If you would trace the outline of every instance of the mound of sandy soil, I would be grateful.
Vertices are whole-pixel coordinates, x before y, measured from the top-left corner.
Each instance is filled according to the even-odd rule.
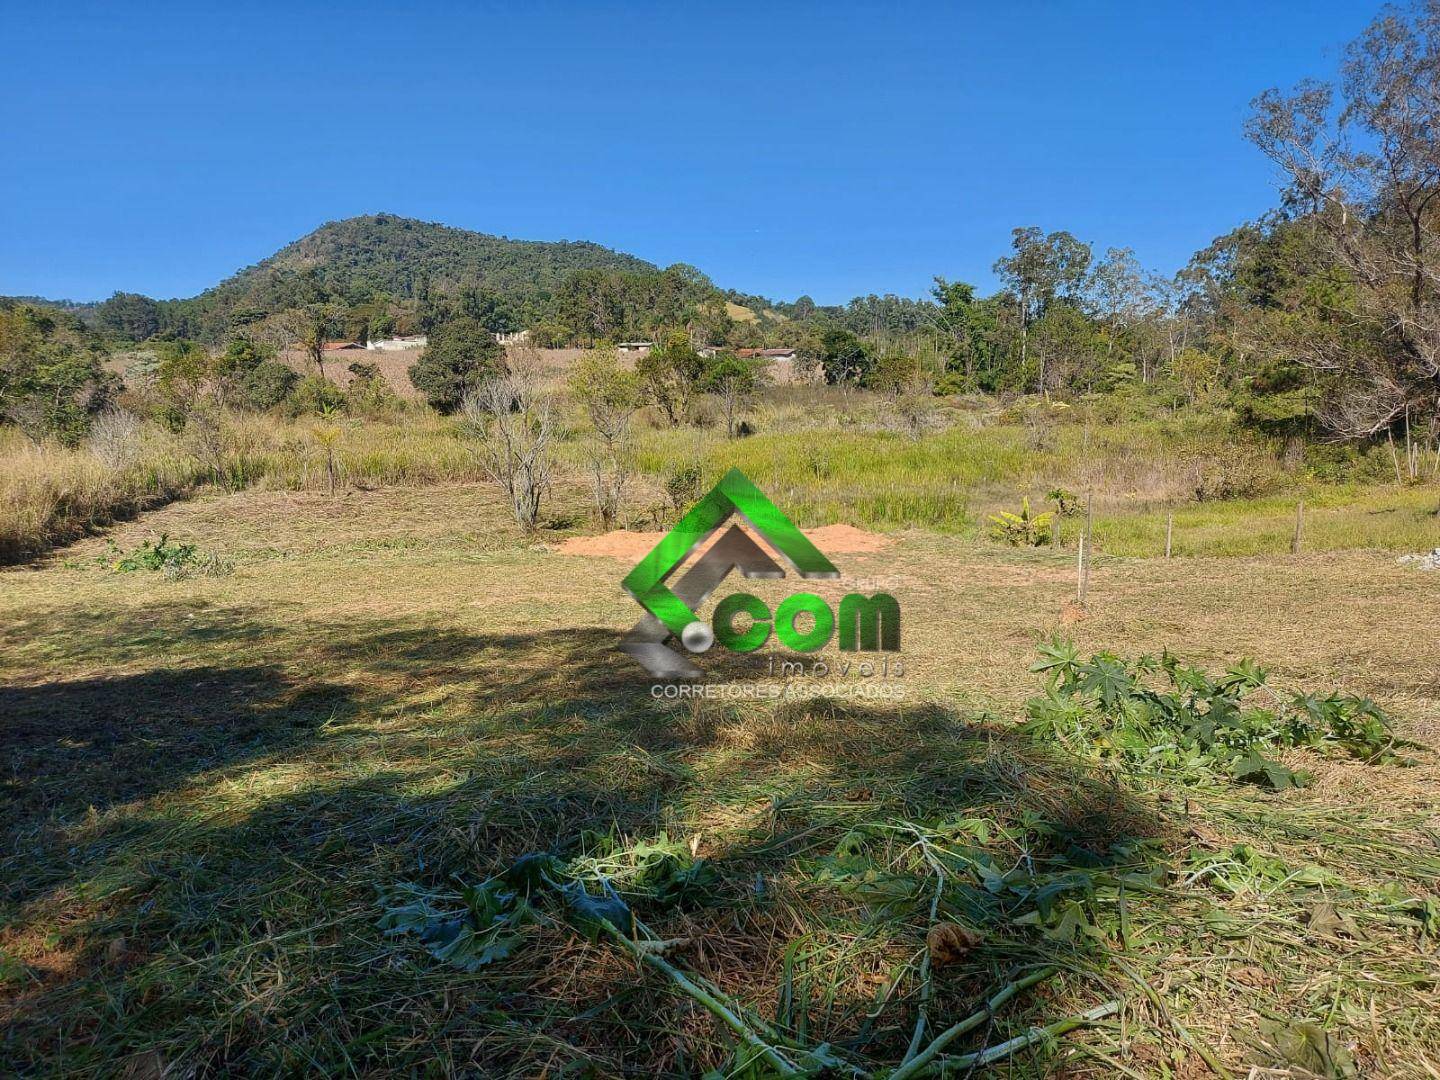
[[[562,554],[613,558],[629,562],[637,561],[651,550],[663,536],[663,532],[616,530],[600,535],[571,537],[557,545],[555,550]],[[806,535],[819,550],[828,555],[876,552],[887,548],[892,542],[889,537],[843,524],[834,524],[806,530]]]

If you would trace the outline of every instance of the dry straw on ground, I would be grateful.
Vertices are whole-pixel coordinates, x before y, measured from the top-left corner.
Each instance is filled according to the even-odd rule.
[[[712,861],[719,877],[701,904],[671,909],[634,901],[657,936],[685,941],[671,961],[808,1046],[825,1041],[878,1066],[900,1062],[923,1004],[928,1035],[963,1021],[1028,963],[1059,968],[945,1049],[956,1056],[1118,999],[1120,1016],[1016,1051],[1013,1075],[1153,1076],[1289,1069],[1277,1044],[1310,1025],[1368,1076],[1415,1076],[1440,1068],[1434,945],[1411,916],[1367,898],[1390,885],[1406,896],[1436,896],[1436,765],[1428,752],[1402,767],[1304,755],[1317,784],[1278,796],[1223,781],[1196,788],[1094,767],[1017,736],[1016,720],[1038,681],[1027,669],[1074,587],[1071,561],[912,532],[882,551],[843,555],[846,576],[889,577],[904,607],[908,695],[903,704],[658,702],[614,644],[636,612],[617,584],[624,566],[536,550],[485,488],[452,484],[429,489],[204,496],[109,530],[122,550],[164,531],[235,560],[233,575],[180,581],[109,571],[104,540],[86,540],[33,567],[0,572],[0,737],[6,806],[0,957],[0,1047],[15,1071],[115,1074],[135,1064],[197,1072],[435,1070],[518,1076],[590,1067],[602,1074],[692,1074],[732,1062],[733,1036],[661,974],[555,920],[526,928],[514,956],[467,976],[377,929],[380,892],[406,881],[441,890],[483,880],[526,852],[549,849],[623,879],[638,849],[665,836]],[[1267,662],[1282,685],[1370,694],[1399,718],[1402,734],[1432,744],[1440,734],[1440,660],[1429,598],[1388,555],[1353,553],[1248,559],[1097,560],[1087,619],[1068,628],[1082,646],[1132,654],[1168,646],[1215,671],[1241,654]],[[937,876],[964,852],[983,852],[1000,873],[1088,875],[1096,894],[1079,902],[1098,930],[1066,939],[989,915],[995,895],[978,880]],[[932,928],[950,922],[985,936],[921,977]]]

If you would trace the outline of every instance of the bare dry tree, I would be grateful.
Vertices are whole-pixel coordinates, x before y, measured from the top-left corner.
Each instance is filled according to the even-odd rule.
[[[552,446],[554,435],[554,414],[552,396],[542,388],[539,372],[535,364],[525,362],[512,350],[509,370],[487,379],[463,398],[462,414],[475,440],[485,474],[505,493],[517,523],[528,530],[536,527],[542,502],[550,490],[552,475]]]

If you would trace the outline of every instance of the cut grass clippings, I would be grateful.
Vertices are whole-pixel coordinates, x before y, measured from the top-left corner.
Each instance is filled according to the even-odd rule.
[[[795,1069],[825,1059],[874,1074],[936,1052],[916,1068],[1001,1065],[1013,1075],[1246,1075],[1250,1069],[1409,1077],[1438,1067],[1436,768],[1428,748],[1374,764],[1328,744],[1267,747],[1267,756],[1313,782],[1272,792],[1217,768],[1141,761],[1027,731],[1025,702],[1044,689],[1029,667],[1075,586],[1068,559],[917,533],[840,561],[846,576],[887,578],[906,610],[904,703],[656,701],[614,646],[636,609],[598,562],[537,551],[485,489],[450,487],[345,495],[253,493],[176,504],[113,532],[126,553],[163,534],[234,562],[226,577],[112,572],[104,543],[89,540],[42,566],[0,573],[0,793],[7,807],[0,864],[0,1069],[21,1074],[409,1072],[690,1075],[749,1068],[760,1048],[710,1005],[718,1005]],[[1212,674],[1252,655],[1288,690],[1369,698],[1393,718],[1396,737],[1430,747],[1440,718],[1428,600],[1389,558],[1354,554],[1270,559],[1100,560],[1085,620],[1072,627],[1081,655],[1171,650]],[[613,892],[638,920],[625,940],[586,932],[557,897],[535,896],[536,917],[510,918],[509,901],[465,897],[534,852],[548,853],[595,902]],[[430,938],[380,925],[408,890],[448,925]],[[498,931],[451,964],[451,920]]]

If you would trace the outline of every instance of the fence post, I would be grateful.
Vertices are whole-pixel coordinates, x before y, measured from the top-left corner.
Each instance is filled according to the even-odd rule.
[[[1165,546],[1165,558],[1169,560],[1172,556],[1173,523],[1174,517],[1173,512],[1167,516],[1167,524]]]
[[[1085,606],[1088,593],[1088,580],[1091,557],[1093,512],[1093,492],[1087,492],[1085,524],[1081,539],[1078,569],[1078,578],[1077,601],[1081,608]]]
[[[1291,555],[1298,554],[1301,548],[1303,529],[1304,501],[1302,498],[1297,504],[1295,524],[1291,544]]]

